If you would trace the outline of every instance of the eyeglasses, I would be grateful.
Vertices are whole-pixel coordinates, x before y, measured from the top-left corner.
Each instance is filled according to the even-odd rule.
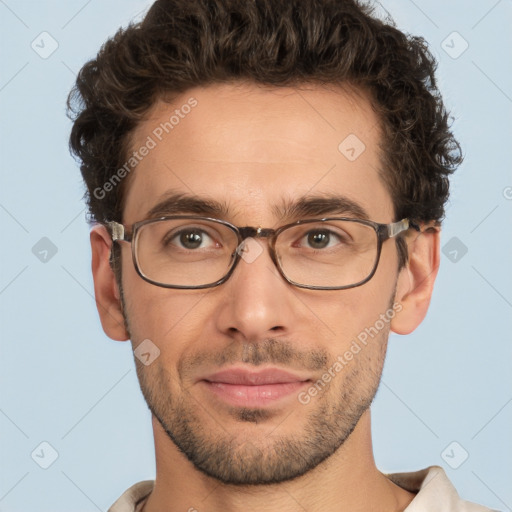
[[[170,216],[133,223],[130,234],[126,225],[115,222],[107,222],[114,244],[122,241],[131,243],[133,260],[137,273],[146,281],[160,287],[182,289],[198,289],[214,287],[226,282],[242,258],[249,263],[263,251],[261,244],[257,243],[257,238],[268,238],[269,253],[280,274],[288,283],[301,288],[320,290],[338,290],[356,287],[368,282],[374,275],[378,265],[383,242],[411,228],[420,231],[419,227],[407,219],[388,224],[351,218],[327,218],[302,220],[274,229],[247,227],[238,227],[219,219],[197,216]]]

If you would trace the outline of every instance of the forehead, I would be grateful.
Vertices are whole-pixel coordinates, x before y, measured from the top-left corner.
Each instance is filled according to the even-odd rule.
[[[129,156],[137,152],[137,165],[130,175],[125,197],[123,221],[129,223],[144,219],[153,207],[170,193],[194,196],[224,204],[230,221],[266,225],[275,223],[278,206],[309,196],[342,195],[359,204],[377,221],[388,222],[392,220],[392,203],[381,177],[380,122],[363,92],[345,88],[329,89],[319,86],[292,88],[261,87],[255,84],[217,84],[211,86],[191,89],[168,103],[158,101],[131,136]]]

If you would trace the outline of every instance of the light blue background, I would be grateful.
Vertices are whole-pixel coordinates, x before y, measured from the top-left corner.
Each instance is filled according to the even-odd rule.
[[[1,0],[0,5],[1,60],[0,95],[1,132],[0,255],[1,372],[0,377],[0,511],[16,512],[105,511],[126,488],[141,479],[154,478],[154,459],[150,416],[139,390],[129,344],[111,341],[102,332],[95,308],[81,177],[66,145],[71,124],[65,116],[65,98],[81,66],[119,26],[140,15],[151,3],[146,0],[33,1]],[[512,146],[512,2],[508,0],[436,1],[383,0],[379,9],[390,11],[400,29],[426,37],[439,61],[440,84],[447,104],[456,118],[454,128],[465,149],[465,162],[453,180],[452,195],[443,232],[443,245],[456,236],[469,250],[455,263],[444,255],[429,315],[420,328],[408,337],[392,336],[382,384],[374,406],[374,436],[376,461],[383,471],[415,470],[434,464],[443,466],[463,497],[502,510],[512,510],[512,346],[511,342],[512,296],[511,248]],[[43,440],[51,444],[60,456],[46,471],[36,464],[30,454]],[[60,47],[48,58],[43,60],[30,46],[43,30],[51,34]],[[470,44],[467,50],[455,60],[440,45],[455,30]],[[470,456],[456,471],[440,455],[455,440]],[[59,251],[45,263],[36,258],[31,249],[42,237],[48,237]],[[452,51],[460,50],[462,41],[451,38]],[[461,457],[461,448],[455,448],[452,459]]]

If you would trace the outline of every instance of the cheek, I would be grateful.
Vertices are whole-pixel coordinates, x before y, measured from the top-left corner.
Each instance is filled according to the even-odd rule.
[[[370,287],[368,283],[360,287],[338,292],[338,300],[332,301],[329,306],[322,305],[318,307],[322,312],[322,317],[336,336],[334,342],[338,351],[342,350],[348,346],[362,332],[367,328],[375,324],[376,320],[389,308],[389,293],[383,294],[381,289]]]
[[[396,267],[397,263],[394,255],[390,252],[388,247],[383,248],[380,262],[375,274],[370,281],[361,286],[350,289],[323,293],[322,295],[310,295],[302,300],[308,307],[322,322],[327,328],[325,332],[330,334],[331,342],[337,346],[337,351],[341,350],[348,345],[362,333],[366,332],[377,324],[378,331],[382,330],[381,314],[385,316],[384,323],[388,325],[387,319],[394,316],[393,306],[394,294],[397,276]]]
[[[168,289],[156,286],[145,281],[136,273],[130,254],[123,252],[122,269],[123,295],[125,300],[126,312],[132,337],[132,342],[136,344],[147,337],[156,343],[165,341],[169,339],[173,339],[179,342],[184,332],[193,328],[198,321],[197,316],[200,312],[199,306],[205,294],[205,290],[180,290]]]
[[[179,355],[194,347],[196,341],[202,338],[202,331],[206,324],[207,314],[203,302],[205,292],[198,290],[175,290],[158,287],[145,282],[138,276],[134,276],[138,278],[132,282],[126,279],[125,296],[127,314],[133,346],[148,338],[159,347],[162,356],[166,359],[176,360]]]

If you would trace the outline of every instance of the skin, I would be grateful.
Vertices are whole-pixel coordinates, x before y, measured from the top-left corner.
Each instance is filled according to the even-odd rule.
[[[148,284],[137,275],[130,256],[130,244],[121,243],[123,299],[108,261],[111,241],[104,227],[98,226],[91,231],[92,264],[98,308],[104,330],[113,340],[131,340],[134,349],[143,339],[151,339],[161,353],[148,367],[135,360],[141,387],[153,415],[157,470],[155,489],[145,505],[144,512],[189,510],[228,511],[246,510],[319,511],[403,511],[415,496],[393,484],[377,469],[373,457],[369,407],[379,383],[390,330],[407,335],[421,323],[427,311],[439,262],[439,231],[408,232],[409,263],[398,273],[395,241],[385,241],[376,275],[366,284],[348,290],[320,291],[294,288],[277,273],[262,239],[263,252],[251,263],[241,261],[227,283],[205,290],[171,290]],[[305,195],[342,194],[363,206],[375,222],[388,223],[395,221],[390,195],[380,176],[379,121],[362,91],[320,88],[264,88],[251,84],[220,84],[191,90],[169,103],[157,102],[132,135],[132,148],[139,148],[156,127],[193,96],[199,103],[139,164],[127,182],[123,221],[126,226],[146,218],[149,210],[170,190],[226,203],[230,211],[225,219],[238,226],[277,227],[287,222],[276,216],[273,206]],[[394,302],[402,308],[371,342],[306,405],[294,395],[260,411],[230,406],[213,396],[199,381],[200,377],[228,366],[259,369],[271,366],[291,370],[315,383],[363,330],[372,325]],[[339,143],[352,133],[364,142],[366,150],[352,163],[338,149]],[[186,447],[187,457],[176,445],[173,438]]]

